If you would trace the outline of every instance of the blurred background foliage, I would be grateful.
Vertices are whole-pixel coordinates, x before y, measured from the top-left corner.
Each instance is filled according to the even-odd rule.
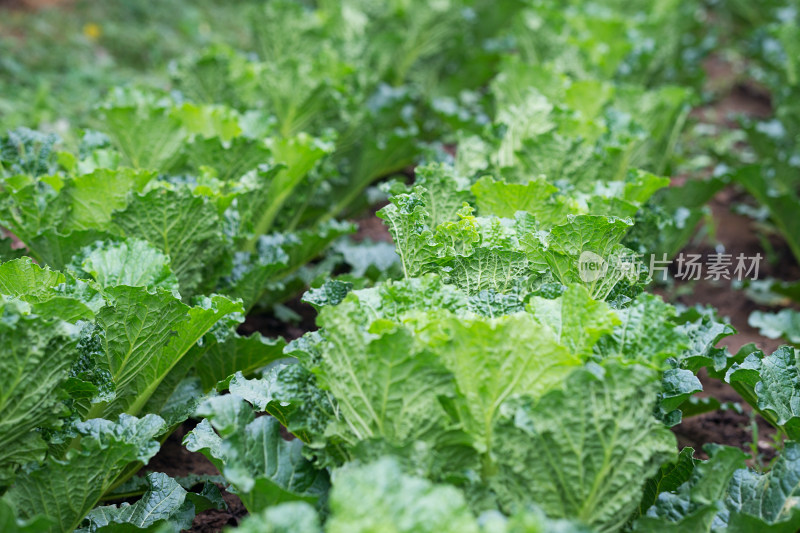
[[[162,0],[147,2],[136,0],[81,0],[64,2],[39,0],[0,1],[0,122],[5,130],[24,125],[66,134],[71,126],[85,127],[89,112],[111,86],[137,81],[167,86],[166,66],[169,61],[215,41],[222,41],[247,49],[251,39],[248,13],[261,2],[248,0],[192,0]]]

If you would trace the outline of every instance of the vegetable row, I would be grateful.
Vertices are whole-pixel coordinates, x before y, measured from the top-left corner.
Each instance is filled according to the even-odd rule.
[[[667,187],[694,92],[700,61],[712,44],[701,33],[703,11],[693,2],[624,3],[610,2],[453,2],[438,3],[326,3],[313,11],[294,2],[271,2],[262,8],[258,47],[246,53],[219,44],[173,65],[174,90],[140,87],[113,90],[74,151],[45,134],[21,128],[8,133],[2,143],[0,223],[17,238],[4,241],[0,278],[2,300],[0,382],[0,524],[8,531],[177,531],[190,527],[196,513],[226,506],[215,483],[224,483],[253,515],[240,526],[243,531],[734,531],[798,529],[797,352],[787,345],[768,357],[749,345],[734,355],[715,345],[734,330],[705,308],[678,309],[645,292],[650,273],[631,259],[645,252],[675,253],[686,243],[703,212],[687,208],[685,189]],[[699,370],[729,383],[787,439],[770,470],[748,469],[745,454],[734,447],[708,446],[705,461],[678,447],[669,427],[716,405],[697,400]],[[283,302],[310,284],[304,299],[318,309],[317,329],[290,343],[236,333],[249,310]],[[223,476],[171,479],[163,474],[134,475],[158,452],[160,442],[189,417],[202,417],[183,444],[208,456]],[[355,226],[333,219],[358,210],[370,183],[415,164],[415,183],[384,182],[388,203],[380,212],[396,249],[346,240]],[[711,180],[689,186],[709,197],[722,183]],[[582,268],[588,253],[601,267],[590,275]],[[140,496],[133,504],[107,503]]]

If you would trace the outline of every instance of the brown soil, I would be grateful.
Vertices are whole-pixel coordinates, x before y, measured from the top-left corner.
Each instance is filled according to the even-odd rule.
[[[374,214],[386,204],[386,203],[373,207],[370,212],[354,220],[358,227],[358,229],[353,238],[356,242],[360,242],[364,240],[370,240],[374,242],[392,242],[392,238],[383,221]]]
[[[738,127],[735,119],[737,115],[745,115],[750,117],[767,118],[772,114],[770,95],[766,89],[747,77],[743,65],[736,66],[724,60],[719,55],[712,55],[704,63],[707,78],[704,90],[718,96],[715,100],[707,105],[700,106],[692,110],[690,116],[700,121],[733,128]]]
[[[297,324],[287,322],[278,318],[274,311],[264,312],[251,312],[246,318],[245,322],[238,327],[238,334],[247,335],[258,332],[267,337],[283,337],[287,342],[301,337],[305,332],[317,330],[315,322],[316,312],[312,306],[301,301],[301,296],[297,296],[283,305],[301,317]]]

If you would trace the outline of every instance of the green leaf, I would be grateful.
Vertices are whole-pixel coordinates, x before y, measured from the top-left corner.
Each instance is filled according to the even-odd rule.
[[[215,170],[218,178],[224,182],[230,182],[241,179],[246,173],[271,160],[271,153],[262,140],[255,140],[238,137],[226,142],[216,136],[208,139],[196,139],[187,147],[188,155],[188,164],[196,171],[200,171],[204,167],[210,167]]]
[[[220,320],[227,315],[243,312],[240,304],[219,296],[201,299],[199,306],[190,307],[182,303],[169,292],[159,289],[152,293],[139,287],[118,286],[107,289],[105,293],[110,301],[97,315],[98,334],[102,344],[99,366],[110,374],[116,386],[116,396],[114,400],[94,405],[90,413],[111,416],[121,413],[138,414],[168,375],[178,366],[196,342]]]
[[[529,263],[524,253],[510,250],[500,250],[481,247],[476,249],[467,257],[455,256],[449,264],[452,270],[448,279],[466,293],[470,295],[474,295],[482,291],[491,291],[499,293],[504,293],[512,290],[525,283],[525,279],[529,273]]]
[[[675,308],[664,302],[659,296],[642,294],[626,307],[615,311],[620,321],[609,336],[603,339],[597,344],[596,351],[605,357],[617,357],[628,360],[636,361],[661,368],[670,357],[678,358],[689,345],[689,338],[680,331],[674,321],[676,314]]]
[[[280,291],[265,294],[265,290],[278,281],[284,281],[302,267],[323,253],[326,247],[340,237],[354,231],[356,227],[351,223],[332,220],[311,228],[292,232],[278,233],[259,237],[256,243],[256,251],[251,254],[243,252],[235,254],[232,274],[222,281],[226,293],[243,299],[247,310],[264,298],[265,304],[282,302]],[[303,280],[301,286],[292,290],[300,293],[307,284],[307,280]]]
[[[172,115],[180,121],[189,134],[197,135],[204,138],[217,137],[224,143],[229,143],[243,132],[239,126],[238,112],[221,105],[198,105],[186,102],[172,110]]]
[[[198,415],[208,417],[183,440],[189,451],[201,451],[220,469],[225,477],[236,489],[237,493],[249,511],[258,512],[270,506],[289,501],[304,501],[313,503],[326,495],[329,485],[327,471],[319,470],[303,457],[303,444],[300,440],[287,441],[282,438],[278,421],[271,417],[254,417],[252,408],[238,396],[233,394],[207,399],[198,409]]]
[[[82,253],[83,249],[99,240],[105,240],[113,237],[107,233],[95,230],[77,231],[73,232],[66,236],[58,233],[56,229],[48,229],[25,242],[32,254],[38,262],[55,268],[66,269],[76,255]]]
[[[636,522],[636,531],[693,531],[702,532],[721,531],[741,533],[752,531],[795,532],[800,524],[800,507],[797,503],[797,496],[800,491],[800,444],[787,440],[785,448],[770,471],[766,473],[757,473],[744,467],[745,455],[738,449],[726,447],[708,447],[710,458],[707,462],[697,462],[688,480],[678,487],[661,493],[658,499],[645,516]]]
[[[125,162],[136,168],[157,170],[167,170],[175,163],[181,147],[185,140],[186,134],[179,119],[173,116],[169,107],[162,102],[146,101],[154,98],[133,90],[125,91],[118,89],[112,93],[113,101],[106,105],[102,112],[103,131],[108,135],[112,143],[124,156]]]
[[[193,196],[185,189],[178,192],[165,189],[155,189],[143,195],[135,195],[125,210],[114,213],[112,224],[120,230],[125,237],[146,240],[169,257],[172,271],[179,280],[182,295],[187,298],[205,285],[212,285],[216,279],[214,275],[224,254],[226,243],[221,231],[222,224],[215,206],[204,198]]]
[[[405,278],[416,276],[424,272],[424,267],[435,255],[432,249],[432,233],[427,227],[429,216],[421,189],[415,189],[413,193],[395,195],[390,199],[391,203],[380,210],[375,214],[380,218],[386,221],[387,228],[392,236],[397,252],[400,257]]]
[[[190,493],[175,480],[165,474],[153,472],[147,475],[147,490],[141,498],[133,504],[127,504],[103,506],[93,509],[84,520],[84,525],[79,531],[88,533],[122,531],[150,530],[158,526],[168,525],[171,530],[178,531],[191,528],[196,513],[213,507],[220,508],[224,506],[218,489],[210,494],[214,501],[210,500],[206,495]]]
[[[324,306],[334,306],[339,304],[353,287],[353,283],[339,280],[328,280],[320,287],[311,289],[303,296],[302,301],[310,304],[318,309]]]
[[[706,206],[713,196],[725,187],[728,181],[718,178],[704,179],[689,179],[681,185],[673,184],[655,193],[647,208],[639,212],[634,226],[626,239],[626,245],[643,254],[653,250],[659,250],[674,258],[689,242],[694,235],[701,220],[709,214]]]
[[[69,207],[69,214],[58,229],[65,234],[75,231],[106,229],[114,211],[125,209],[132,193],[141,193],[145,185],[155,177],[155,172],[141,171],[123,168],[118,170],[98,169],[89,174],[80,175],[68,181],[60,192],[61,197]]]
[[[569,286],[561,298],[549,299],[534,296],[528,304],[528,309],[540,323],[549,327],[558,341],[569,349],[571,353],[585,357],[591,354],[593,347],[601,337],[614,331],[618,331],[618,319],[605,302],[593,300],[586,289],[578,285]]]
[[[162,419],[155,415],[148,415],[141,419],[121,414],[117,423],[97,418],[76,424],[76,428],[81,437],[79,448],[70,448],[63,460],[49,459],[44,465],[19,478],[5,495],[4,500],[12,504],[23,519],[31,519],[41,514],[54,520],[54,524],[45,531],[69,533],[78,527],[84,517],[97,503],[121,471],[129,464],[135,462],[146,463],[159,450],[159,444],[154,438],[166,430]]]
[[[66,209],[64,203],[57,205],[58,192],[63,185],[63,180],[57,177],[45,176],[37,180],[29,176],[19,175],[6,178],[2,182],[4,194],[0,201],[0,214],[3,226],[28,245],[27,241],[32,240],[36,235],[49,229],[64,216]]]
[[[14,296],[28,300],[33,297],[35,300],[48,299],[53,296],[53,289],[67,280],[63,273],[51,270],[47,267],[42,268],[34,263],[28,256],[0,264],[0,294]]]
[[[55,424],[60,416],[65,414],[57,390],[67,380],[69,369],[78,357],[76,346],[79,329],[57,318],[45,318],[30,314],[25,303],[0,298],[0,348],[4,356],[0,359],[0,445],[0,470],[32,460],[44,451],[31,440],[30,432],[35,428]]]
[[[787,192],[777,190],[774,182],[779,182],[781,178],[790,183],[789,179],[782,176],[775,176],[769,182],[766,176],[775,172],[775,169],[766,169],[757,165],[751,165],[739,169],[734,175],[734,179],[745,187],[750,194],[763,206],[769,210],[771,218],[780,231],[796,260],[800,263],[800,224],[794,214],[798,200],[797,195],[791,191]]]
[[[22,127],[8,132],[4,138],[0,139],[0,168],[12,174],[28,174],[36,176],[52,172],[53,162],[52,158],[54,145],[59,142],[58,136],[53,133],[47,134]]]
[[[791,439],[800,438],[800,374],[798,367],[797,350],[789,346],[781,346],[768,357],[763,357],[763,353],[757,351],[749,355],[741,364],[737,363],[733,364],[724,378],[752,405],[765,415],[766,419],[784,431]]]
[[[198,406],[206,397],[200,383],[200,379],[194,375],[179,380],[178,384],[172,390],[168,398],[160,404],[160,387],[145,406],[144,411],[156,411],[164,420],[169,427],[174,427],[192,417]],[[163,387],[167,380],[161,383]]]
[[[233,531],[241,533],[322,533],[322,528],[316,510],[310,505],[304,502],[287,502],[266,509],[259,513],[253,513],[242,521],[241,525]]]
[[[36,533],[47,532],[53,521],[44,516],[38,515],[28,520],[21,520],[16,518],[16,514],[14,508],[5,499],[0,499],[0,530],[17,533]]]
[[[723,508],[722,503],[735,472],[744,472],[746,455],[739,449],[725,446],[707,445],[706,450],[709,455],[709,460],[696,462],[689,478],[676,488],[668,487],[658,497],[645,516],[638,519],[635,524],[634,531],[651,532],[672,532],[677,533],[683,531],[710,532],[715,519]]]
[[[679,325],[676,329],[677,333],[688,339],[688,345],[678,357],[683,367],[695,371],[706,365],[711,377],[723,378],[726,371],[735,360],[729,357],[726,349],[715,346],[722,339],[735,333],[735,329],[728,323],[719,319],[713,309],[696,307],[680,314],[674,319]]]
[[[466,205],[457,212],[458,220],[444,223],[437,227],[433,239],[436,247],[427,251],[441,257],[453,257],[457,260],[463,260],[472,254],[481,241],[480,222],[472,213],[474,209]],[[500,254],[506,250],[499,250]]]
[[[331,153],[334,148],[333,144],[302,133],[290,138],[272,139],[271,147],[275,162],[284,166],[271,179],[265,193],[269,201],[259,213],[254,223],[252,244],[260,235],[269,233],[278,214],[289,197],[294,191],[301,181],[323,157]]]
[[[265,287],[268,287],[270,282],[280,279],[288,267],[290,258],[281,245],[281,240],[270,236],[259,240],[256,252],[249,254],[245,252],[239,252],[234,255],[231,273],[223,278],[220,283],[220,289],[233,298],[242,298],[246,311],[257,303]]]
[[[476,533],[480,530],[462,494],[452,486],[434,484],[424,479],[404,474],[395,460],[387,458],[364,466],[349,465],[335,472],[334,484],[329,501],[331,516],[326,524],[326,532],[339,533],[391,531],[401,533]]]
[[[659,394],[659,403],[658,408],[661,416],[667,425],[671,427],[681,422],[682,413],[678,408],[685,402],[695,393],[703,390],[702,384],[692,371],[684,369],[678,369],[674,368],[665,370],[662,377],[662,390]]]
[[[221,500],[221,494],[216,484],[225,484],[224,477],[220,475],[196,474],[190,474],[185,476],[177,477],[172,478],[182,487],[188,491],[194,487],[202,484],[203,488],[200,496],[207,498],[208,501],[224,509],[224,500]],[[146,493],[150,484],[147,477],[135,476],[124,482],[118,485],[104,496],[104,499],[109,500],[124,498],[139,494]]]
[[[734,473],[725,502],[730,512],[728,523],[728,532],[743,533],[748,531],[793,532],[800,528],[800,506],[797,501],[800,494],[800,445],[796,442],[788,442],[771,471],[765,474],[758,474],[750,470],[741,470]]]
[[[760,334],[772,339],[783,338],[794,344],[800,344],[800,313],[792,309],[783,309],[776,313],[770,313],[759,311],[753,311],[748,318],[748,323],[751,327],[758,328]]]
[[[499,471],[491,482],[505,510],[530,503],[540,506],[549,517],[574,519],[605,531],[613,531],[622,527],[640,503],[643,485],[674,452],[675,437],[652,416],[658,384],[655,373],[641,366],[622,366],[612,362],[604,367],[592,366],[574,371],[567,379],[563,388],[548,393],[537,402],[529,402],[507,412],[506,418],[496,430],[497,436],[494,451]]]
[[[580,215],[569,216],[566,224],[555,226],[544,239],[545,250],[541,250],[538,243],[532,242],[525,246],[530,259],[536,262],[543,261],[557,280],[566,285],[576,283],[584,285],[595,299],[604,299],[619,281],[626,277],[636,280],[640,275],[625,259],[631,252],[619,244],[632,224],[630,220],[601,216]]]
[[[475,439],[478,450],[485,453],[489,452],[495,443],[494,428],[502,403],[522,395],[538,397],[558,385],[571,370],[582,363],[583,359],[560,344],[550,329],[536,322],[530,315],[518,314],[496,319],[468,319],[451,316],[442,317],[432,322],[428,330],[420,331],[423,338],[430,335],[429,345],[453,374],[459,393],[458,403],[463,403],[462,421],[468,433]]]
[[[334,426],[328,430],[352,446],[360,441],[379,436],[397,444],[413,441],[443,422],[445,414],[441,408],[436,408],[436,397],[450,393],[452,379],[435,354],[416,344],[411,332],[403,328],[395,328],[389,323],[379,326],[387,329],[366,335],[358,316],[353,314],[360,312],[352,302],[347,306],[347,300],[338,306],[322,308],[318,322],[325,329],[324,356],[315,372],[320,387],[331,392],[338,402],[340,415]]]
[[[549,200],[558,189],[543,178],[534,178],[525,184],[507,183],[503,181],[496,181],[489,177],[484,177],[475,183],[471,189],[476,198],[478,213],[483,216],[490,215],[509,218],[513,218],[516,211],[525,211],[531,214],[541,225],[549,227],[553,225],[565,222],[567,213],[562,204]]]
[[[656,474],[646,482],[643,488],[643,495],[639,506],[638,515],[641,516],[651,507],[655,504],[660,493],[665,492],[674,492],[683,484],[689,480],[696,465],[697,461],[694,457],[694,449],[686,447],[681,450],[676,459],[664,463]]]
[[[443,223],[457,220],[456,214],[465,202],[470,200],[470,195],[468,191],[469,185],[468,181],[458,175],[452,167],[439,163],[431,163],[418,166],[414,169],[415,177],[415,185],[423,189],[421,194],[430,218],[430,227],[435,227]]]
[[[325,429],[334,416],[334,411],[329,394],[318,387],[314,375],[300,364],[277,364],[268,369],[261,380],[245,380],[237,373],[231,381],[237,395],[241,396],[260,410],[264,410],[274,417],[290,432],[306,443],[318,446],[324,438]]]
[[[124,285],[136,287],[145,287],[150,289],[161,288],[171,291],[178,296],[178,281],[171,270],[169,258],[158,249],[154,247],[146,241],[135,239],[119,242],[108,241],[96,243],[91,249],[85,249],[78,268],[93,278],[103,287],[108,288],[119,285]]]

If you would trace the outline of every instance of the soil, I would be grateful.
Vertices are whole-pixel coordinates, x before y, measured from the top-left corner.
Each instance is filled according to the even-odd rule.
[[[357,231],[353,237],[353,241],[360,242],[366,240],[370,240],[373,242],[392,242],[392,238],[382,219],[378,218],[375,213],[386,204],[385,203],[378,206],[373,207],[370,212],[354,220],[358,227]]]
[[[300,337],[308,331],[313,331],[317,329],[315,322],[316,312],[312,306],[301,301],[301,296],[297,296],[282,305],[300,317],[298,322],[290,322],[279,318],[274,311],[258,312],[251,312],[246,318],[244,323],[239,326],[238,331],[239,335],[248,335],[258,332],[267,337],[283,337],[287,342]]]

